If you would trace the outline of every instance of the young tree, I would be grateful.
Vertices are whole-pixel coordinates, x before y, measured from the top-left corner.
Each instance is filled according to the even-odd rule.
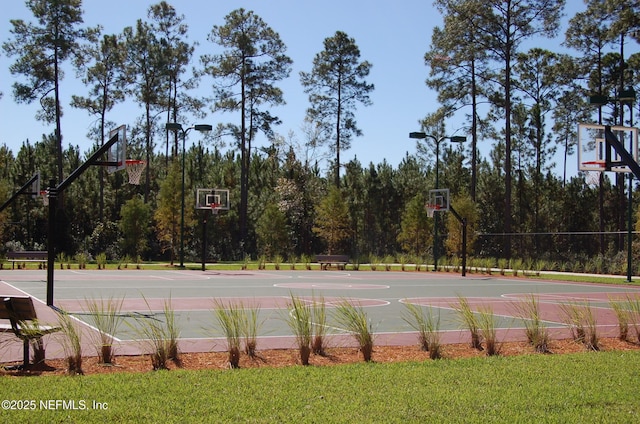
[[[476,232],[477,225],[479,218],[479,214],[476,205],[469,196],[459,196],[450,203],[454,208],[467,222],[467,251],[471,251],[477,237]],[[448,253],[460,257],[462,254],[462,225],[459,220],[449,214],[447,217],[447,237],[445,243],[445,247]]]
[[[328,254],[332,254],[338,252],[345,247],[351,235],[351,229],[349,221],[349,216],[348,205],[344,200],[340,189],[334,186],[330,186],[327,197],[321,201],[316,210],[316,222],[313,231],[327,243]]]
[[[166,177],[160,185],[157,208],[154,214],[158,238],[161,243],[161,250],[164,252],[169,251],[171,264],[172,265],[180,247],[181,215],[182,189],[181,170],[179,161],[173,161],[168,172]],[[186,233],[190,233],[187,229],[193,227],[193,208],[185,208],[184,225]],[[182,237],[186,237],[189,234],[183,234]]]
[[[284,104],[283,93],[274,83],[289,76],[292,60],[285,55],[286,47],[278,34],[253,12],[240,8],[227,15],[223,26],[214,26],[208,37],[209,41],[225,49],[221,54],[202,55],[201,60],[204,67],[204,73],[214,77],[214,104],[213,109],[231,112],[240,112],[239,125],[230,125],[231,132],[237,137],[241,157],[240,230],[242,243],[246,243],[247,231],[248,191],[251,148],[255,135],[260,131],[268,136],[272,136],[272,126],[280,123],[279,119],[272,115],[268,107],[276,106]]]
[[[122,253],[136,259],[143,254],[148,248],[148,236],[150,231],[151,213],[151,208],[138,196],[136,196],[124,204],[121,209],[121,218],[119,224],[122,235],[121,244],[122,242]]]
[[[288,230],[284,213],[279,209],[277,204],[269,203],[265,207],[256,225],[256,234],[258,238],[258,247],[262,254],[266,255],[267,258],[273,258],[277,255],[285,254],[288,250]]]
[[[402,214],[401,226],[401,230],[398,236],[398,241],[404,250],[418,256],[425,254],[425,251],[432,241],[433,227],[432,220],[428,218],[425,208],[426,198],[419,192],[408,202]]]
[[[310,107],[307,111],[308,119],[321,127],[323,131],[325,140],[334,139],[333,148],[336,154],[334,177],[336,187],[340,187],[340,151],[349,149],[351,137],[362,135],[361,130],[357,128],[354,113],[357,103],[361,103],[366,106],[372,104],[368,94],[374,89],[374,84],[369,84],[364,80],[369,74],[372,65],[366,61],[360,62],[360,51],[353,38],[349,38],[347,34],[341,31],[337,31],[334,36],[324,40],[324,50],[314,56],[312,72],[301,72],[300,77],[302,85],[309,96]]]
[[[59,182],[63,180],[63,155],[61,121],[62,111],[60,99],[60,82],[63,76],[61,68],[62,63],[71,57],[80,53],[81,49],[80,43],[83,39],[92,40],[98,29],[84,29],[79,27],[83,22],[81,0],[27,0],[26,4],[38,21],[38,25],[20,20],[11,20],[13,39],[2,44],[3,48],[8,57],[17,56],[17,60],[9,68],[11,73],[25,76],[29,80],[25,83],[17,82],[13,85],[14,98],[18,102],[30,103],[37,100],[42,107],[36,118],[48,123],[55,122],[55,131],[57,142],[56,160],[57,164],[57,177]]]

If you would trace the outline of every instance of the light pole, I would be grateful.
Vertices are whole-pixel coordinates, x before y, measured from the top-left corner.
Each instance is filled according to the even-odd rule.
[[[185,129],[180,123],[166,123],[165,128],[168,131],[173,131],[175,132],[180,131],[182,135],[182,151],[181,168],[182,175],[181,198],[181,215],[180,238],[180,268],[184,268],[184,227],[185,205],[185,146],[186,136],[189,131],[193,129],[202,132],[207,132],[212,130],[212,125],[206,124],[197,124]]]
[[[466,137],[462,136],[445,136],[439,137],[423,132],[410,132],[409,138],[414,139],[423,139],[430,138],[436,143],[436,156],[435,179],[435,189],[439,189],[439,147],[441,142],[448,139],[452,142],[462,143],[466,141]],[[439,218],[437,212],[434,216],[434,240],[433,244],[434,266],[434,271],[437,271],[438,255],[438,232]]]

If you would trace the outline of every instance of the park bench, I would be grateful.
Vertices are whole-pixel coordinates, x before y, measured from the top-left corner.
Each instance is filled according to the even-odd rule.
[[[315,262],[320,264],[322,270],[326,270],[330,265],[336,265],[340,269],[344,269],[346,265],[349,261],[348,255],[315,255]]]
[[[26,368],[29,363],[29,348],[31,343],[42,352],[44,352],[42,339],[45,335],[62,330],[61,328],[53,326],[40,324],[38,321],[35,308],[31,297],[25,296],[3,296],[0,305],[0,320],[8,320],[10,323],[0,323],[0,332],[11,332],[17,337],[23,341],[23,363],[21,368]]]
[[[36,262],[47,263],[48,253],[47,251],[11,251],[6,254],[6,259],[12,263],[12,269],[14,269],[16,262],[20,263],[27,262]]]

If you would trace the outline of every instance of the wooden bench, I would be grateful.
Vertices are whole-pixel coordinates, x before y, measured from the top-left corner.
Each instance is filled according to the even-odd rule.
[[[60,331],[61,328],[47,325],[42,325],[38,321],[34,305],[31,297],[25,296],[3,296],[0,305],[0,319],[9,320],[9,324],[4,323],[0,323],[0,332],[12,332],[17,337],[23,341],[23,361],[22,368],[28,367],[29,361],[29,348],[31,342],[36,348],[44,352],[42,338],[46,335],[55,332]]]
[[[320,263],[321,269],[326,270],[331,264],[336,265],[340,269],[344,269],[347,263],[349,263],[349,259],[348,255],[315,255],[315,262]]]
[[[6,254],[6,259],[12,263],[12,269],[15,269],[15,263],[30,262],[37,262],[46,263],[48,258],[48,251],[13,251]]]

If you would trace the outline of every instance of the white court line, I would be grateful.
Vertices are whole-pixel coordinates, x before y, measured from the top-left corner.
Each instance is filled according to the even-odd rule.
[[[171,281],[175,281],[175,279],[173,278],[159,276],[153,275],[147,275],[148,278],[164,280]]]

